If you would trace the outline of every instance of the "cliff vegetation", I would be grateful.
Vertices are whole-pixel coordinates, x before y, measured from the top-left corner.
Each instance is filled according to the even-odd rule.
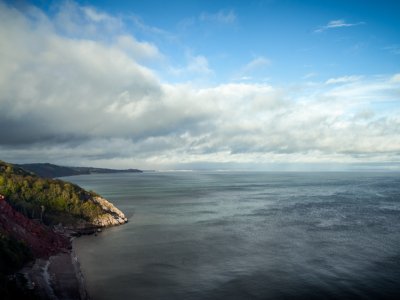
[[[11,206],[15,209],[31,219],[37,219],[48,225],[53,225],[61,223],[64,225],[75,225],[83,221],[91,224],[105,212],[95,199],[99,197],[96,193],[85,190],[74,184],[55,179],[42,178],[17,166],[0,161],[0,194],[4,195]]]

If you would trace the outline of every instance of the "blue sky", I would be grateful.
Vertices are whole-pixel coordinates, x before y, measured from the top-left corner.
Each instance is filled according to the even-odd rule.
[[[400,1],[169,1],[167,5],[154,1],[78,1],[81,5],[93,7],[100,11],[119,17],[123,20],[125,30],[141,40],[153,42],[173,65],[180,66],[185,65],[189,56],[204,56],[207,60],[209,68],[213,71],[213,76],[206,76],[212,82],[223,82],[240,79],[240,77],[252,77],[252,81],[263,81],[267,79],[273,83],[292,83],[313,77],[324,80],[349,74],[373,75],[395,73],[399,67],[400,40],[399,36],[400,20],[398,13],[400,9]],[[54,4],[37,0],[37,5],[50,14],[54,11]],[[259,64],[240,74],[240,70],[253,61],[261,57]],[[160,67],[164,79],[168,80],[170,74],[163,74]],[[336,28],[328,23],[337,21]],[[137,22],[149,28],[141,28]]]
[[[160,1],[0,1],[0,52],[0,109],[6,112],[1,125],[8,129],[1,133],[0,149],[3,159],[18,162],[27,161],[48,161],[64,164],[152,168],[187,168],[203,166],[222,168],[275,168],[317,165],[326,168],[334,166],[366,165],[398,170],[400,151],[400,32],[400,1],[283,1],[168,1],[168,5]]]

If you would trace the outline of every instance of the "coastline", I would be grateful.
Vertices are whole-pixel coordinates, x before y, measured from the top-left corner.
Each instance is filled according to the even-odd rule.
[[[38,295],[40,299],[53,300],[62,300],[73,299],[88,300],[90,299],[85,286],[84,276],[81,270],[79,261],[75,251],[73,248],[72,237],[71,242],[71,249],[63,249],[58,253],[47,258],[39,258],[22,269],[19,273],[23,274],[23,275],[27,281],[27,288],[34,291]]]
[[[67,300],[74,299],[86,300],[90,299],[86,289],[84,277],[80,267],[79,260],[73,245],[73,240],[83,235],[88,235],[95,234],[105,228],[124,224],[129,221],[122,212],[111,203],[102,197],[98,196],[92,200],[99,205],[105,213],[94,220],[92,224],[81,224],[70,227],[59,225],[54,226],[51,230],[54,234],[69,242],[56,249],[59,251],[51,253],[49,256],[37,258],[33,264],[31,263],[20,272],[24,276],[27,281],[26,286],[42,299],[51,300]]]
[[[88,299],[83,276],[77,256],[73,248],[73,239],[82,235],[93,234],[105,228],[125,224],[128,220],[123,213],[109,201],[92,191],[88,192],[76,185],[59,180],[42,178],[19,167],[0,161],[0,234],[2,246],[1,275],[1,290],[7,299],[14,299],[17,294],[24,298],[45,299]]]
[[[4,222],[10,227],[20,228],[22,223],[26,225],[20,230],[25,232],[25,238],[33,245],[36,259],[30,262],[18,272],[15,274],[21,274],[25,281],[20,281],[19,284],[22,288],[28,290],[41,299],[50,300],[63,300],[76,299],[85,300],[90,299],[85,286],[85,282],[83,274],[81,270],[79,260],[73,246],[73,240],[83,235],[95,234],[105,228],[124,224],[129,221],[122,212],[104,198],[98,196],[93,199],[101,208],[104,213],[94,220],[91,224],[85,223],[75,224],[75,226],[62,226],[61,224],[51,227],[47,227],[42,224],[28,219],[18,212],[15,212],[4,200],[1,207],[20,222],[16,223]],[[29,234],[26,234],[26,228],[30,229]],[[45,240],[37,237],[46,237]]]

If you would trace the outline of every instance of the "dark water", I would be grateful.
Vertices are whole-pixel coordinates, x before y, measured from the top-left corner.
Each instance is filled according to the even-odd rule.
[[[400,299],[400,173],[204,173],[186,172],[182,173],[161,173],[94,175],[65,178],[97,192],[113,202],[131,218],[127,225],[109,229],[98,235],[76,239],[76,246],[86,280],[88,291],[93,299],[386,299]]]

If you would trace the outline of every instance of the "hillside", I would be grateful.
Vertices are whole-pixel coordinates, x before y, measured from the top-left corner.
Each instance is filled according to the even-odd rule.
[[[97,194],[91,191],[87,191],[71,183],[56,179],[42,178],[17,166],[0,161],[0,193],[6,197],[8,202],[12,207],[26,216],[33,219],[38,219],[48,225],[62,224],[74,228],[102,227],[126,223],[126,219],[122,212],[117,209],[110,203]]]
[[[0,161],[0,293],[4,299],[30,299],[39,297],[39,291],[45,294],[45,289],[42,284],[33,291],[26,286],[25,280],[10,275],[17,271],[28,262],[36,259],[34,267],[39,271],[30,271],[37,280],[46,281],[42,271],[43,266],[39,264],[50,257],[52,262],[63,257],[69,262],[65,265],[73,273],[72,277],[76,277],[71,251],[70,234],[76,234],[95,232],[98,228],[122,224],[127,222],[125,215],[112,204],[94,192],[85,190],[76,185],[57,179],[42,178],[31,172],[12,164]],[[73,286],[72,293],[76,293],[78,286]]]
[[[61,248],[65,249],[69,248],[69,240],[64,236],[59,234],[40,222],[28,218],[14,209],[4,200],[0,200],[0,235],[3,239],[3,243],[8,242],[13,239],[17,242],[22,243],[21,247],[25,246],[29,246],[27,253],[35,257],[45,257],[57,253]],[[8,247],[4,247],[3,251]]]
[[[46,163],[33,163],[29,164],[24,164],[14,165],[23,169],[34,173],[42,177],[49,178],[61,177],[78,175],[91,174],[114,173],[140,173],[143,171],[136,169],[126,169],[122,170],[102,168],[84,167],[76,167],[60,166],[52,164]]]

